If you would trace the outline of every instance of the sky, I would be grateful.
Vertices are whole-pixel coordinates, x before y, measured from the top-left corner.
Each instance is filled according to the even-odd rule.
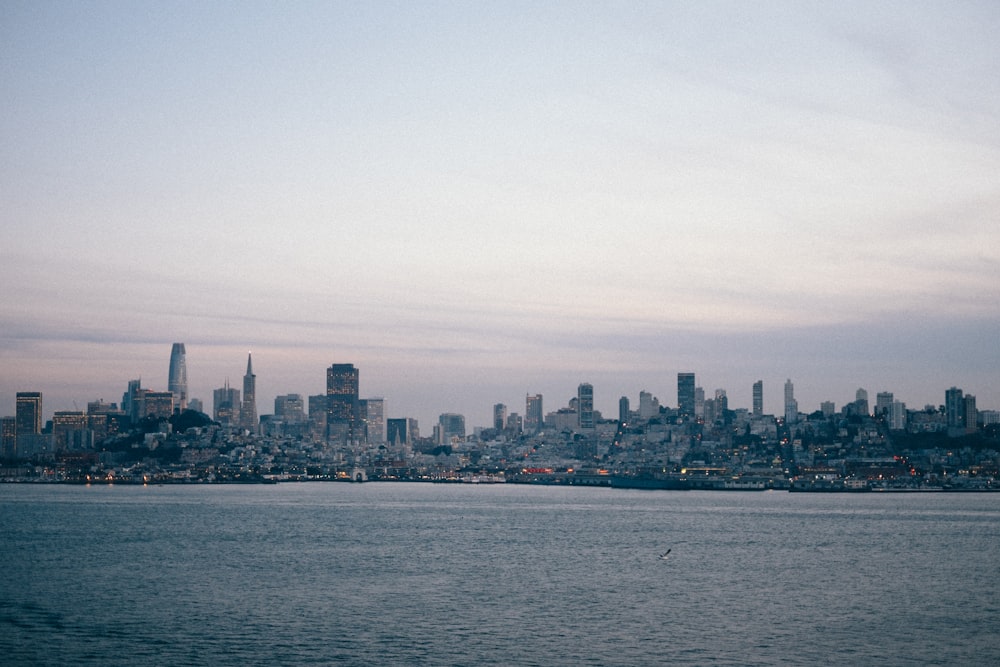
[[[387,417],[415,417],[427,433],[441,412],[463,413],[468,427],[491,424],[494,402],[523,414],[525,394],[543,393],[546,412],[566,405],[581,381],[594,384],[596,409],[615,418],[619,397],[647,391],[676,406],[676,373],[691,370],[708,395],[725,387],[731,407],[750,407],[752,382],[763,379],[766,411],[783,413],[783,382],[791,377],[802,411],[853,401],[856,388],[891,392],[911,408],[942,404],[951,385],[976,395],[979,409],[1000,409],[1000,39],[1000,5],[995,2],[45,2],[0,2],[0,413],[13,415],[16,391],[43,391],[45,413],[119,399],[130,379],[164,390],[172,342],[186,343],[189,391],[211,411],[212,391],[227,380],[238,388],[252,350],[260,414],[271,412],[274,395],[325,393],[325,369],[334,362],[358,366],[362,397],[384,396]]]

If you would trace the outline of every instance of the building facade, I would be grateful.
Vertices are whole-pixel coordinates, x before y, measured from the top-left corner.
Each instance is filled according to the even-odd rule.
[[[763,380],[758,380],[753,384],[752,391],[752,413],[754,417],[759,417],[763,416]]]
[[[327,433],[326,437],[329,442],[345,445],[358,442],[362,438],[361,427],[359,397],[359,370],[352,364],[332,364],[327,370]]]
[[[188,394],[186,360],[186,353],[184,343],[173,343],[170,357],[168,377],[168,390],[175,394],[175,405],[182,411],[188,408]]]
[[[591,430],[595,428],[594,399],[593,386],[589,383],[581,383],[578,387],[577,401],[578,423],[580,430]]]
[[[258,420],[256,402],[256,376],[253,372],[252,365],[252,356],[249,352],[246,372],[243,379],[243,397],[240,406],[239,422],[241,428],[252,434],[258,433]]]
[[[42,430],[42,392],[16,392],[16,434],[40,434]]]
[[[526,432],[534,433],[542,429],[544,423],[543,400],[541,393],[533,395],[526,395],[524,424]]]
[[[695,373],[683,372],[677,374],[677,402],[679,415],[683,417],[691,417],[695,416],[695,386],[696,388]]]

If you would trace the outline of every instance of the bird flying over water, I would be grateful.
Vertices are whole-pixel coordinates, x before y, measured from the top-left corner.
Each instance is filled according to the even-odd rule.
[[[669,549],[664,553],[659,556],[660,561],[661,560],[667,560],[670,553],[671,553],[671,549]]]

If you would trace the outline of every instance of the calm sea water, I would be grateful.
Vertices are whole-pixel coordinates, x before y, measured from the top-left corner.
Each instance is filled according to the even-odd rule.
[[[313,483],[270,486],[62,486],[0,485],[0,662],[7,665],[225,665],[266,664],[446,665],[884,664],[1000,665],[1000,494],[817,494],[635,491],[579,488],[371,483],[362,485]]]

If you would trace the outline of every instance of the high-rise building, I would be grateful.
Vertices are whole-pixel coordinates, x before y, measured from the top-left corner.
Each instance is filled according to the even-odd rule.
[[[581,430],[595,429],[594,401],[593,386],[588,383],[581,383],[578,387],[577,401],[578,421],[578,425]]]
[[[168,380],[168,390],[172,392],[175,397],[174,401],[176,406],[182,411],[187,408],[188,396],[185,343],[173,343],[170,358]]]
[[[619,425],[626,425],[630,420],[630,403],[627,396],[622,396],[619,401]]]
[[[256,376],[253,372],[252,365],[252,356],[249,352],[246,372],[243,381],[243,396],[240,408],[239,420],[241,428],[253,434],[257,433],[258,429],[258,421],[256,403]]]
[[[17,424],[16,416],[7,416],[0,419],[0,457],[10,459],[17,458],[16,442]]]
[[[794,397],[794,386],[791,380],[787,378],[784,388],[784,406],[785,422],[789,424],[798,422],[798,405],[797,401]]]
[[[42,392],[16,392],[16,434],[40,434],[42,430]]]
[[[502,431],[505,429],[507,417],[507,405],[500,403],[498,403],[493,406],[493,428],[498,431]]]
[[[831,401],[823,401],[820,405],[820,409],[825,418],[830,418],[834,416],[836,412],[835,407],[835,403]]]
[[[976,403],[976,396],[969,394],[965,394],[963,402],[964,424],[966,429],[969,431],[973,431],[977,428],[978,422],[978,413]]]
[[[907,413],[905,403],[894,400],[890,406],[888,414],[889,429],[898,431],[906,429],[907,418]]]
[[[126,392],[123,393],[122,402],[122,410],[132,422],[138,421],[143,415],[140,414],[141,410],[139,403],[139,398],[141,390],[141,379],[131,380],[128,383]]]
[[[677,403],[680,416],[695,416],[695,373],[684,372],[677,375]]]
[[[327,407],[328,403],[327,396],[324,392],[323,394],[310,395],[308,398],[308,414],[309,434],[316,440],[322,440],[326,439],[327,429]]]
[[[700,413],[699,419],[702,419],[705,424],[713,424],[719,416],[716,409],[716,403],[714,399],[706,399],[702,398],[697,408]]]
[[[544,423],[543,402],[541,393],[534,395],[526,395],[526,399],[525,420],[524,419],[525,429],[530,433],[534,433],[541,429]]]
[[[639,416],[641,419],[648,420],[658,415],[659,411],[659,402],[651,393],[643,390],[639,394]]]
[[[704,388],[696,386],[694,392],[694,414],[697,419],[702,419],[708,422],[714,421],[714,412],[706,417],[706,402]],[[714,405],[713,403],[712,409],[714,409]]]
[[[415,439],[419,438],[418,424],[416,419],[408,418],[395,418],[386,420],[387,428],[387,442],[392,446],[403,447],[407,447],[411,445]]]
[[[227,378],[223,387],[213,391],[213,419],[221,424],[234,426],[240,423],[239,415],[241,402],[239,389],[231,388]]]
[[[87,428],[92,431],[95,442],[102,440],[116,432],[111,429],[116,428],[124,414],[119,410],[116,403],[107,403],[102,399],[88,402],[86,414],[87,420]]]
[[[140,390],[140,410],[143,418],[152,416],[162,420],[169,419],[174,413],[175,408],[174,399],[174,394],[169,391],[153,391],[152,390]]]
[[[327,440],[332,443],[345,445],[357,443],[362,438],[359,399],[359,370],[352,364],[332,364],[327,370]]]
[[[717,415],[721,418],[725,416],[725,413],[728,409],[728,399],[726,389],[715,389],[714,397],[716,407]]]
[[[75,450],[88,448],[92,443],[92,437],[88,438],[87,420],[84,411],[56,411],[53,415],[52,425],[53,443],[56,451]]]
[[[894,400],[894,396],[892,392],[887,392],[883,391],[876,394],[876,402],[875,415],[876,417],[887,418],[893,402]]]
[[[520,435],[523,431],[523,418],[517,413],[510,413],[507,418],[506,425],[506,430],[515,435]]]
[[[361,418],[364,424],[365,439],[368,444],[382,444],[386,442],[386,428],[384,414],[384,398],[378,397],[374,397],[360,400]]]
[[[304,400],[300,394],[277,395],[274,400],[274,416],[287,424],[297,424],[304,423],[306,420]]]
[[[965,427],[965,406],[963,393],[961,389],[953,386],[946,391],[945,409],[947,426],[951,428]]]
[[[855,406],[857,414],[862,415],[870,415],[869,410],[868,393],[864,388],[859,388],[856,392]]]
[[[758,380],[753,384],[752,393],[752,414],[756,417],[761,417],[763,414],[763,380]]]
[[[465,439],[465,420],[463,415],[452,413],[444,413],[439,416],[438,429],[438,444],[448,444],[455,440],[461,441]]]

